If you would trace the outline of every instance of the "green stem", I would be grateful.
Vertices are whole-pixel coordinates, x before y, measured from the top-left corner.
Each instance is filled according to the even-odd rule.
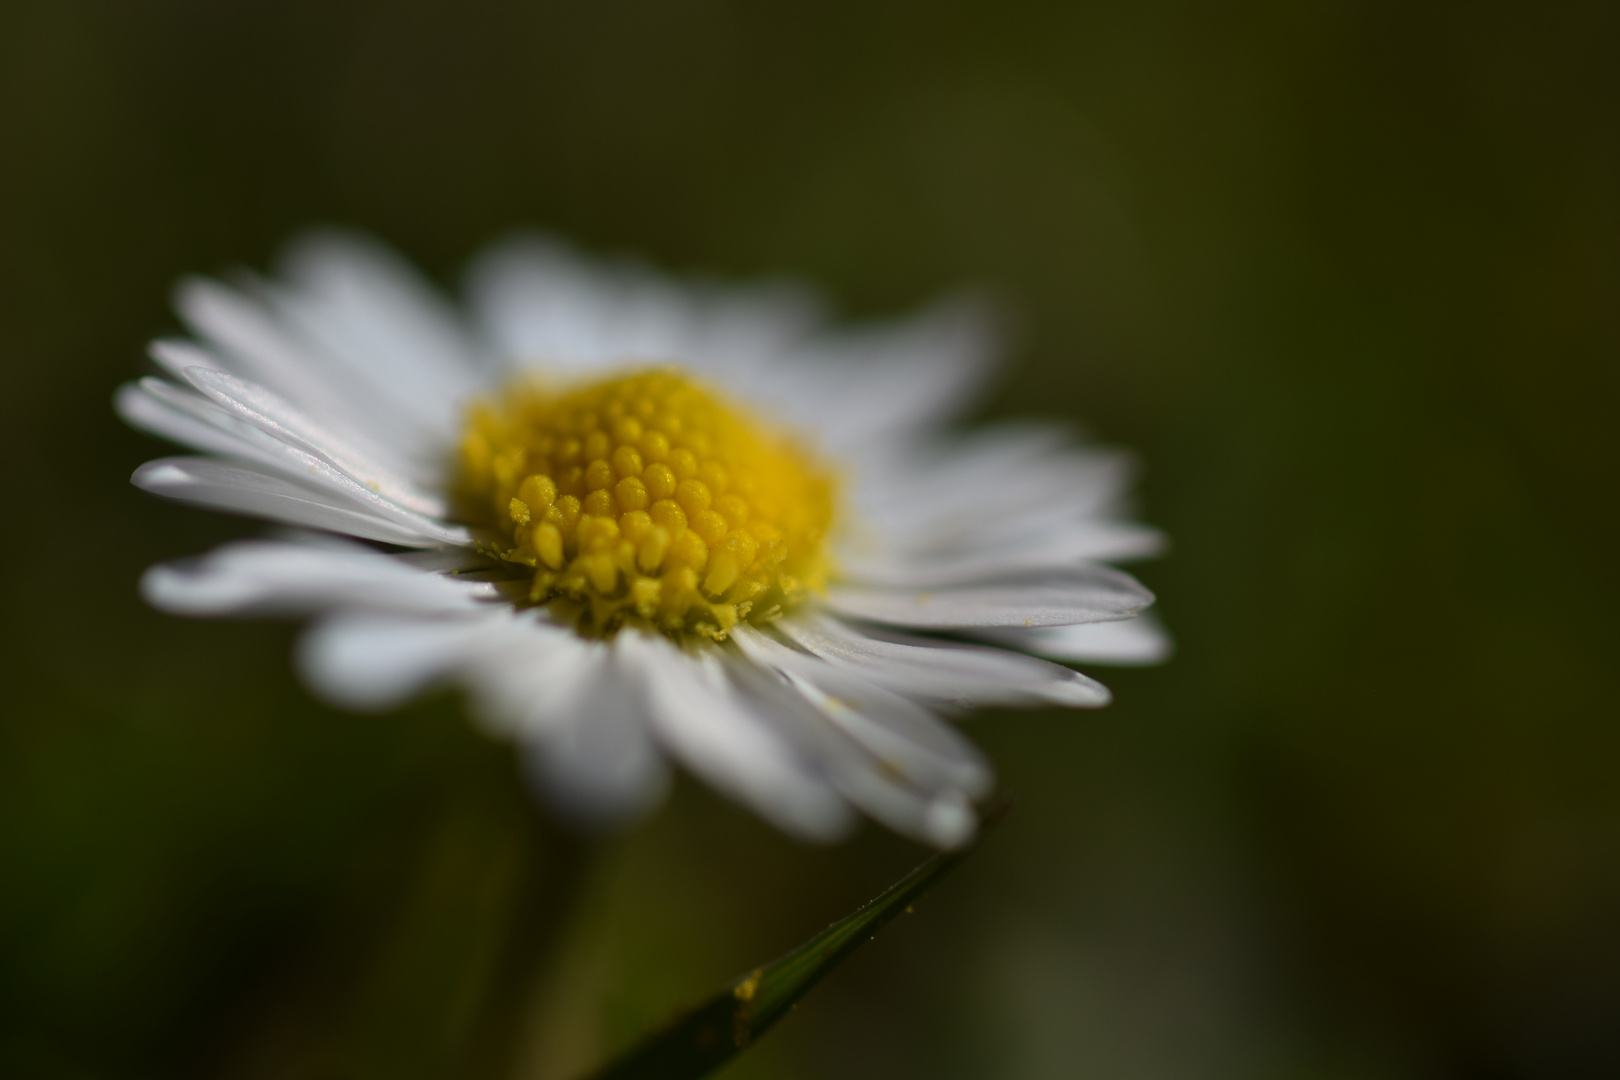
[[[713,997],[654,1034],[593,1075],[592,1080],[692,1080],[709,1074],[746,1048],[794,1008],[797,1002],[818,982],[898,915],[911,911],[911,904],[958,866],[976,846],[977,840],[963,848],[931,857],[875,899],[783,956],[738,978]],[[1004,796],[982,815],[980,836],[1004,815],[1011,803]]]
[[[462,1075],[469,1080],[510,1080],[517,1072],[527,1045],[528,1026],[537,986],[560,950],[597,847],[593,841],[560,827],[536,804],[528,840],[530,849],[516,893],[504,946],[485,990],[484,1006],[470,1036],[466,1066]]]

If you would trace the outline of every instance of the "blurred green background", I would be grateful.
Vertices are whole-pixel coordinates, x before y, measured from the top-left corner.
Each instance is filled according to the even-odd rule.
[[[1497,1078],[1620,1075],[1620,652],[1615,465],[1620,462],[1620,6],[1595,3],[873,3],[8,0],[0,9],[0,420],[7,496],[0,741],[0,1075],[31,1078],[407,1078],[468,1075],[467,1041],[524,882],[547,874],[509,752],[471,732],[448,694],[385,718],[341,715],[312,704],[290,678],[288,626],[183,622],[145,610],[133,593],[142,566],[252,531],[251,524],[157,503],[127,486],[134,465],[165,450],[117,423],[108,402],[154,335],[174,330],[167,291],[181,273],[264,265],[298,228],[330,221],[374,230],[448,285],[481,242],[525,224],[672,268],[744,276],[785,269],[823,283],[850,314],[894,312],[962,283],[990,286],[1017,312],[1023,337],[987,413],[1070,417],[1144,457],[1143,512],[1175,538],[1171,557],[1141,568],[1180,647],[1169,667],[1102,674],[1119,698],[1106,712],[986,714],[972,724],[1020,805],[958,876],[839,971],[728,1076],[794,1078]],[[803,848],[684,781],[664,811],[606,849],[586,877],[575,926],[535,1004],[529,1076],[566,1078],[661,1018],[845,913],[919,861],[923,851],[872,829],[837,849]]]

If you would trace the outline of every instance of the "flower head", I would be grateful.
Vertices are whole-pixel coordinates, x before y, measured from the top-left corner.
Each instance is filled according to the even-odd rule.
[[[572,817],[610,821],[639,811],[661,794],[672,758],[786,830],[818,839],[840,834],[858,809],[909,835],[946,847],[972,835],[972,804],[991,784],[990,766],[939,710],[983,704],[1104,705],[1106,689],[1056,660],[1143,663],[1166,653],[1164,635],[1139,613],[1153,598],[1132,577],[1103,564],[1156,551],[1159,535],[1120,516],[1127,461],[1118,453],[1078,448],[1059,430],[1022,425],[954,435],[942,429],[991,371],[992,339],[974,307],[950,305],[893,325],[834,331],[808,293],[785,287],[726,288],[665,280],[633,266],[593,264],[546,240],[514,240],[475,264],[465,314],[452,308],[395,257],[365,240],[323,234],[295,245],[278,279],[183,284],[178,307],[195,338],[154,342],[151,353],[165,373],[121,387],[117,407],[131,424],[203,452],[143,464],[133,482],[153,493],[297,527],[280,538],[233,543],[193,562],[156,566],[142,579],[145,596],[162,609],[197,615],[291,614],[315,618],[300,647],[301,670],[317,693],[346,707],[387,708],[438,682],[461,683],[487,726],[518,741],[542,793]]]

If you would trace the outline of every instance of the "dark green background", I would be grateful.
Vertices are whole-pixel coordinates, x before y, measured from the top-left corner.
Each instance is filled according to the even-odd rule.
[[[1620,280],[1620,9],[1613,5],[1449,3],[752,3],[8,0],[0,10],[0,422],[6,493],[0,801],[0,1074],[32,1078],[453,1076],[525,862],[526,806],[507,753],[468,730],[448,695],[387,718],[342,716],[310,703],[289,677],[288,627],[175,621],[143,609],[133,591],[141,567],[252,530],[249,524],[156,503],[126,485],[132,467],[164,450],[115,421],[108,400],[153,335],[175,329],[165,298],[179,274],[269,263],[281,241],[312,222],[372,229],[448,284],[477,245],[516,225],[545,225],[585,245],[732,276],[787,270],[824,283],[848,312],[892,312],[964,282],[993,287],[1019,315],[1024,336],[990,413],[1072,417],[1144,456],[1143,512],[1175,539],[1171,557],[1142,569],[1181,648],[1167,668],[1106,674],[1119,702],[1100,714],[989,714],[972,724],[1020,804],[987,847],[938,893],[832,978],[730,1075],[857,1078],[1583,1077],[1620,1073],[1620,786],[1616,782]],[[577,926],[539,1005],[533,1076],[567,1076],[658,1019],[814,931],[910,868],[922,852],[873,829],[833,850],[801,848],[686,782],[662,813],[607,850],[589,878]]]

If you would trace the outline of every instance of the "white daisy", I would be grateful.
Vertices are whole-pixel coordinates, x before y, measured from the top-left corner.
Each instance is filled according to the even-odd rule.
[[[194,339],[156,341],[150,352],[165,373],[121,387],[116,405],[130,424],[203,452],[147,462],[132,481],[162,496],[298,527],[280,538],[235,542],[191,562],[153,567],[141,582],[158,608],[193,615],[306,615],[316,619],[300,646],[301,670],[316,693],[346,708],[387,708],[438,682],[465,686],[480,719],[520,744],[542,791],[569,815],[604,822],[640,812],[663,792],[671,758],[787,831],[816,839],[840,835],[861,811],[904,833],[944,847],[967,839],[992,769],[938,710],[985,704],[1104,705],[1107,690],[1059,661],[1154,662],[1168,651],[1164,634],[1137,613],[1153,599],[1131,576],[1101,563],[1152,553],[1160,536],[1121,517],[1128,461],[1117,452],[1078,448],[1053,427],[999,426],[960,436],[941,429],[987,378],[994,349],[983,320],[970,305],[945,306],[896,324],[829,330],[813,297],[790,287],[725,288],[663,279],[635,265],[589,263],[549,240],[521,239],[494,248],[473,266],[465,314],[452,308],[394,255],[364,240],[323,234],[295,245],[276,280],[185,281],[177,306]]]

